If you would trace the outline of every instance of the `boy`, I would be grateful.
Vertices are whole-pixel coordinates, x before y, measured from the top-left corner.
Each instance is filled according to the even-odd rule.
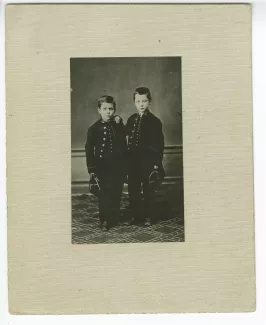
[[[98,111],[101,118],[88,129],[86,145],[85,146],[87,167],[90,180],[94,175],[98,176],[100,189],[99,196],[99,206],[100,226],[103,231],[107,231],[118,223],[120,216],[120,202],[125,176],[125,157],[127,148],[124,125],[120,117],[113,117],[116,110],[116,104],[114,98],[111,96],[101,96],[98,101]]]
[[[164,136],[162,130],[162,123],[158,118],[149,111],[152,99],[151,94],[149,89],[145,87],[140,87],[135,90],[133,97],[137,112],[129,117],[126,126],[126,133],[128,137],[128,186],[130,206],[133,216],[133,217],[130,223],[132,224],[144,221],[146,226],[150,226],[152,223],[154,215],[154,211],[155,195],[153,187],[149,184],[149,178],[153,170],[158,171],[163,178],[164,172],[162,164],[164,145]],[[143,188],[144,206],[145,221],[141,209],[141,185]]]

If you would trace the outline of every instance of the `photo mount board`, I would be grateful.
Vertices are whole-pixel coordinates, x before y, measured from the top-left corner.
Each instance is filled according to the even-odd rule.
[[[6,75],[8,250],[9,309],[12,314],[69,314],[243,312],[253,312],[256,306],[254,243],[252,111],[251,22],[251,6],[247,4],[181,5],[93,5],[89,4],[69,5],[56,4],[50,5],[6,5]],[[100,57],[182,56],[182,93],[185,243],[167,243],[80,245],[71,245],[71,154],[70,57]]]

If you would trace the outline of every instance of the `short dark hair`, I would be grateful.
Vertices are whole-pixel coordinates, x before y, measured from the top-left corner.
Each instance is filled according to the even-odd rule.
[[[143,95],[145,94],[150,102],[152,101],[151,93],[150,92],[149,88],[145,87],[140,87],[136,88],[136,89],[133,95],[133,99],[135,102],[135,98],[136,94]]]
[[[116,110],[116,103],[114,99],[114,97],[108,95],[105,95],[101,96],[98,100],[98,108],[101,108],[102,103],[109,103],[113,104],[114,110]]]

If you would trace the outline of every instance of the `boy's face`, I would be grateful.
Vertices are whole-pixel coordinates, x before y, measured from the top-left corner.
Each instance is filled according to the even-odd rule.
[[[141,94],[136,94],[135,97],[135,105],[137,109],[140,114],[144,113],[149,107],[150,106],[150,102],[149,99],[148,99],[146,94],[140,95]]]
[[[111,103],[104,103],[106,102],[102,103],[100,108],[98,108],[98,111],[101,116],[102,119],[107,122],[108,121],[111,119],[114,114],[115,110],[114,109],[114,105]]]

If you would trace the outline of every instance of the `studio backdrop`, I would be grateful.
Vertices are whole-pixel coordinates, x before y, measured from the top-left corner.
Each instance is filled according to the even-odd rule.
[[[164,161],[164,166],[166,173],[165,182],[173,182],[183,177],[182,140],[182,100],[181,57],[152,57],[122,58],[72,58],[70,62],[71,84],[71,134],[72,156],[72,192],[87,192],[86,188],[88,183],[85,156],[85,146],[87,131],[89,126],[99,119],[99,115],[97,109],[97,101],[99,97],[106,94],[114,97],[117,105],[117,109],[116,113],[122,117],[125,123],[128,118],[136,109],[133,100],[133,94],[135,89],[140,86],[145,86],[150,89],[152,97],[151,111],[162,121],[165,140]]]

